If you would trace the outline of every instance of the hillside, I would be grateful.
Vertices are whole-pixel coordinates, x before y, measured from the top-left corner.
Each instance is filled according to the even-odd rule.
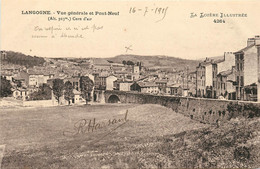
[[[195,69],[198,65],[200,61],[198,60],[191,60],[183,59],[175,57],[163,56],[159,55],[151,56],[131,55],[119,55],[112,58],[107,58],[107,60],[112,61],[118,63],[122,63],[123,60],[128,61],[128,60],[132,61],[136,63],[141,61],[145,67],[152,67],[156,66],[167,67],[173,67],[177,69],[177,70],[181,70],[187,66],[189,66],[190,71],[195,70]]]
[[[7,54],[5,55],[1,54],[1,63],[5,65],[6,64],[12,64],[24,66],[29,67],[44,65],[42,64],[45,62],[44,58],[35,56],[26,55],[22,53],[18,52],[8,51],[1,51],[1,53],[4,52]]]
[[[255,168],[259,168],[260,160],[260,134],[259,130],[260,124],[260,119],[255,117],[250,119],[238,118],[231,119],[228,123],[222,123],[218,126],[204,124],[174,112],[173,110],[159,105],[147,104],[140,105],[128,104],[108,104],[104,105],[70,106],[22,109],[5,109],[5,112],[1,112],[0,125],[1,132],[0,145],[6,145],[6,149],[2,162],[3,168],[18,168],[21,166],[40,169],[43,168]],[[89,121],[95,118],[95,124],[104,124],[111,119],[122,119],[125,115],[127,111],[127,122],[119,122],[90,131],[85,130],[84,125],[90,123]],[[83,123],[85,119],[88,123]]]

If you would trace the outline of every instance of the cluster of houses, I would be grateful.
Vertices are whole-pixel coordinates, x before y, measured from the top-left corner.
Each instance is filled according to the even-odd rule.
[[[230,52],[224,53],[224,57],[218,60],[214,60],[206,58],[206,60],[198,65],[196,72],[197,72],[196,89],[196,97],[218,98],[222,98],[232,100],[256,101],[260,101],[260,92],[256,92],[260,90],[260,36],[256,36],[253,38],[249,38],[247,41],[247,46],[244,48],[236,52]]]
[[[46,84],[52,86],[53,79],[63,79],[64,83],[69,80],[73,85],[75,97],[72,101],[72,103],[83,101],[80,95],[80,76],[88,76],[94,81],[94,86],[92,96],[94,101],[101,101],[97,93],[106,90],[116,90],[149,93],[159,95],[188,96],[221,99],[255,101],[260,101],[260,92],[256,92],[260,90],[260,37],[256,36],[253,38],[249,38],[246,47],[236,52],[226,52],[222,58],[216,59],[207,58],[196,67],[196,71],[189,72],[187,68],[181,71],[177,71],[173,68],[154,67],[152,68],[145,67],[140,61],[138,64],[128,64],[108,62],[103,59],[87,59],[79,63],[62,59],[55,59],[47,58],[43,66],[36,66],[33,68],[28,68],[21,66],[14,65],[2,66],[0,75],[11,81],[14,89],[12,97],[25,99],[29,98],[30,94],[38,90],[41,85]],[[1,51],[1,56],[7,57],[5,53]]]
[[[83,100],[80,96],[80,76],[88,76],[94,81],[94,91],[97,92],[107,90],[115,90],[139,92],[163,95],[174,95],[183,96],[183,87],[188,94],[187,85],[195,86],[195,72],[189,74],[190,81],[184,84],[182,79],[187,79],[186,75],[182,72],[170,68],[160,69],[160,67],[155,68],[146,68],[141,63],[135,64],[112,63],[99,59],[87,59],[80,63],[64,60],[46,58],[46,63],[42,66],[35,66],[32,68],[27,68],[23,66],[12,65],[12,67],[3,65],[1,69],[1,76],[3,76],[10,81],[13,87],[13,97],[24,100],[30,98],[30,94],[37,91],[43,84],[47,84],[51,86],[54,79],[62,79],[64,82],[69,81],[73,84],[75,97],[75,100],[72,100],[72,103],[76,103],[79,100]],[[93,100],[98,101],[101,99],[97,93],[92,93]],[[4,52],[2,55],[6,55]]]

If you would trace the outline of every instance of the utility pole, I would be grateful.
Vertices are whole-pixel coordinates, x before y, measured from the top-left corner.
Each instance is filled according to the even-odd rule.
[[[184,91],[184,72],[183,70],[182,76],[183,88]]]
[[[189,71],[189,66],[187,66],[187,89],[189,89],[188,83],[189,79],[188,81]]]

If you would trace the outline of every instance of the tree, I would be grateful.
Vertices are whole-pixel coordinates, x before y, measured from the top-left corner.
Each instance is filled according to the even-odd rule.
[[[88,102],[89,100],[90,102],[91,97],[90,99],[90,94],[93,89],[94,83],[88,76],[82,76],[81,75],[80,80],[81,95],[86,101],[86,105]]]
[[[123,59],[122,64],[126,65],[127,62],[124,60]]]
[[[71,82],[70,81],[66,81],[68,82],[65,82],[65,89],[64,96],[65,100],[69,101],[68,102],[68,105],[70,105],[70,99],[71,101],[74,97],[75,96],[73,92],[73,86]]]
[[[53,88],[52,86],[53,92],[53,93],[59,104],[60,102],[60,97],[63,96],[64,83],[62,79],[54,79],[53,84]]]
[[[126,61],[128,62],[125,64],[130,65],[134,65],[134,62],[130,61]]]
[[[40,57],[33,56],[27,55],[17,52],[10,51],[6,51],[8,57],[7,58],[5,61],[5,62],[13,64],[23,65],[29,67],[37,66],[41,65],[45,62],[44,58]]]
[[[14,80],[14,82],[17,86],[18,87],[22,87],[22,84],[20,80]]]
[[[43,85],[39,87],[39,90],[34,92],[30,94],[29,100],[50,100],[51,98],[51,89],[49,85],[45,84],[43,84]]]
[[[1,88],[0,97],[6,97],[12,94],[12,90],[11,89],[12,87],[9,80],[8,80],[4,77],[1,76]]]

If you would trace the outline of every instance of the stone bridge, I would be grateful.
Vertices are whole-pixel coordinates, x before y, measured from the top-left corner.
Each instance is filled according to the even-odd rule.
[[[244,116],[248,117],[250,113],[254,116],[260,117],[260,104],[258,103],[238,101],[222,100],[213,99],[184,97],[168,96],[162,96],[142,93],[134,92],[112,91],[105,91],[104,95],[106,103],[126,103],[149,104],[159,104],[166,107],[173,109],[175,112],[183,114],[190,117],[192,119],[197,120],[203,123],[215,124],[220,122],[229,120],[234,117],[240,116]],[[232,105],[235,109],[232,109]]]

